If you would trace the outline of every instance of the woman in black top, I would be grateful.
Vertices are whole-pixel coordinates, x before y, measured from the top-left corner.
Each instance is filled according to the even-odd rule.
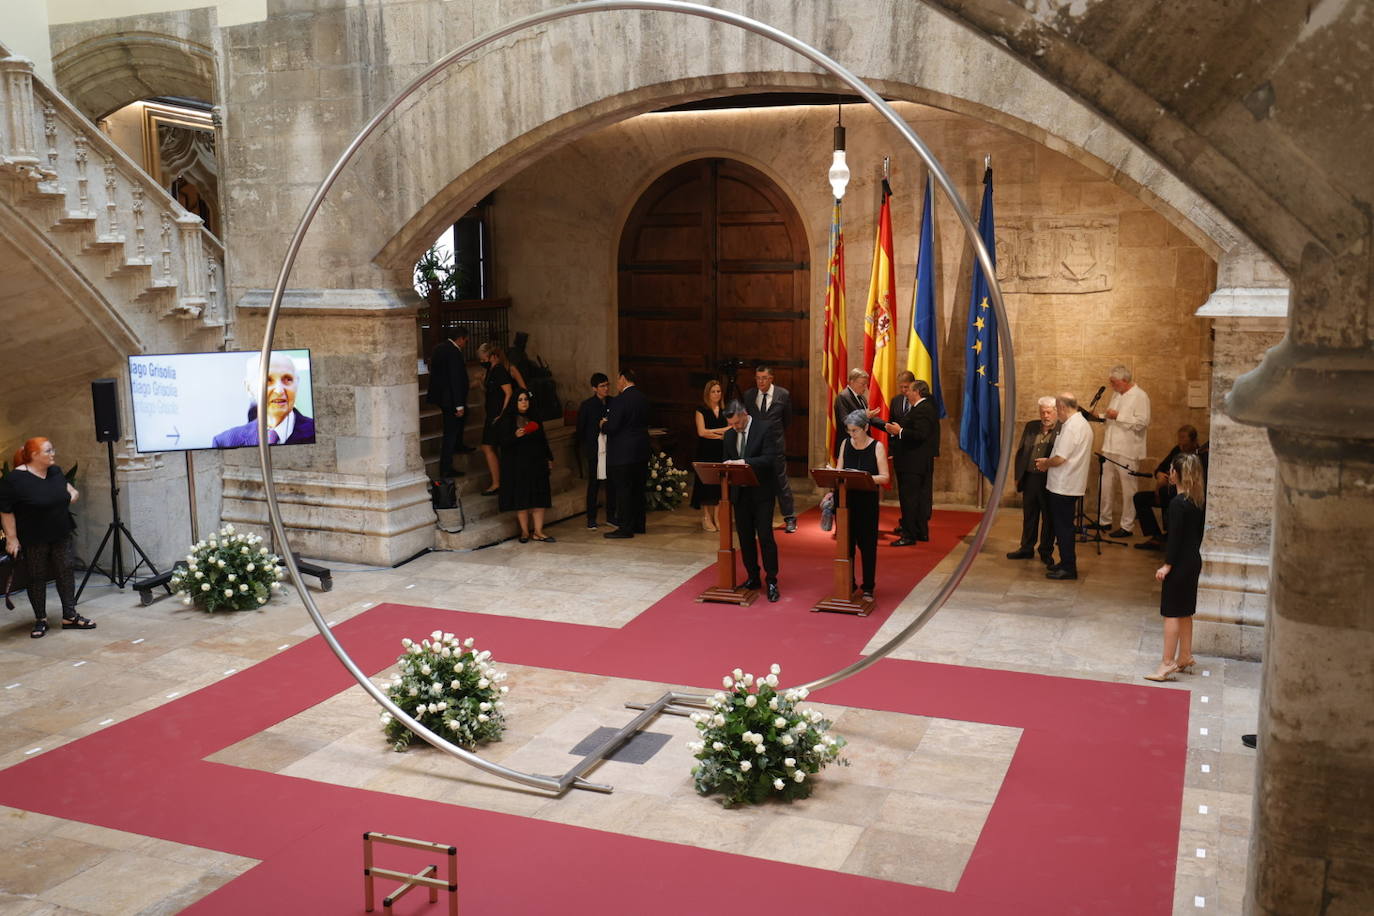
[[[1156,572],[1156,579],[1162,583],[1160,612],[1164,619],[1164,657],[1155,673],[1144,677],[1153,681],[1171,680],[1175,672],[1188,670],[1196,663],[1192,655],[1192,618],[1195,613],[1198,583],[1202,564],[1200,550],[1204,529],[1205,484],[1202,463],[1196,454],[1183,453],[1177,457],[1169,475],[1170,482],[1178,490],[1166,509],[1169,533],[1165,562]]]
[[[497,449],[501,442],[501,425],[516,389],[515,379],[506,363],[503,349],[493,341],[481,345],[478,350],[478,358],[487,368],[484,380],[485,404],[485,422],[480,444],[490,472],[491,486],[481,495],[494,495],[499,491],[501,483],[501,470]]]
[[[515,511],[520,529],[520,544],[532,540],[549,543],[556,539],[545,534],[543,528],[545,509],[551,506],[550,472],[553,464],[553,456],[541,424],[528,415],[532,398],[529,392],[522,391],[516,396],[514,409],[503,423],[501,443],[501,462],[504,484],[498,495],[501,511]]]
[[[846,488],[845,498],[848,515],[849,541],[849,556],[852,565],[856,546],[862,557],[863,580],[860,586],[864,598],[872,600],[875,586],[879,514],[879,491],[854,491]],[[840,451],[840,468],[864,471],[871,475],[878,486],[885,486],[889,479],[887,455],[883,443],[871,438],[868,431],[870,422],[867,410],[856,410],[845,416],[845,426],[849,438],[842,443]]]
[[[76,613],[74,579],[71,560],[73,526],[68,507],[79,498],[79,493],[71,486],[55,463],[55,449],[49,440],[39,437],[28,440],[14,455],[15,469],[0,482],[0,520],[6,540],[6,553],[25,566],[28,576],[27,593],[36,618],[31,637],[40,638],[47,633],[46,594],[48,578],[54,578],[61,603],[64,629],[91,629],[97,625]]]
[[[724,460],[723,439],[728,423],[723,414],[722,405],[723,400],[721,383],[713,379],[707,383],[703,392],[704,405],[696,408],[694,417],[697,437],[693,461],[719,463]],[[720,497],[719,483],[707,484],[694,475],[691,506],[702,510],[702,528],[713,533],[719,531],[717,514]]]

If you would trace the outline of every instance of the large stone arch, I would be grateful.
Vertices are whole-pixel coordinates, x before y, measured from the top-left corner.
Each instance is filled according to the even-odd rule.
[[[213,103],[219,102],[214,48],[185,37],[155,31],[130,31],[92,37],[60,50],[53,57],[54,77],[59,88],[79,110],[94,121],[132,102],[153,97],[170,96],[199,99]]]

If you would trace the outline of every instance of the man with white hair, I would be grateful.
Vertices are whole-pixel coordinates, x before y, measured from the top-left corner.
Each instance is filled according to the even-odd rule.
[[[1047,567],[1053,563],[1054,537],[1046,485],[1048,472],[1036,468],[1036,460],[1049,457],[1052,453],[1059,428],[1055,397],[1045,396],[1038,399],[1039,419],[1028,421],[1024,427],[1014,465],[1016,488],[1023,496],[1023,529],[1019,548],[1007,554],[1007,559],[1031,559],[1037,552]]]
[[[1073,523],[1075,502],[1085,494],[1093,435],[1086,420],[1079,411],[1077,400],[1071,392],[1063,392],[1055,399],[1060,428],[1049,457],[1035,459],[1033,467],[1046,473],[1047,500],[1060,559],[1046,573],[1046,578],[1058,580],[1077,580],[1075,533]]]
[[[1150,418],[1150,403],[1147,394],[1133,382],[1132,372],[1125,365],[1117,365],[1111,370],[1108,382],[1114,392],[1105,415],[1105,434],[1101,451],[1109,461],[1104,463],[1101,484],[1101,515],[1097,521],[1103,530],[1111,529],[1111,519],[1117,506],[1117,528],[1108,535],[1114,538],[1131,537],[1136,520],[1133,496],[1138,487],[1132,474],[1146,455],[1146,436]]]
[[[269,444],[301,444],[315,442],[315,428],[313,419],[300,412],[295,406],[300,378],[295,362],[287,353],[275,351],[271,354],[267,376],[267,400],[266,409]],[[226,430],[215,436],[213,442],[213,448],[233,448],[257,445],[257,404],[249,409],[249,423]],[[251,399],[256,401],[261,383],[261,372],[259,357],[254,354],[247,362],[244,383]]]

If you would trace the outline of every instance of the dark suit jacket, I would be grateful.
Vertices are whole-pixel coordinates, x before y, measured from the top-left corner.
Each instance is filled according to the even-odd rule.
[[[890,449],[895,469],[903,473],[930,473],[933,469],[933,459],[939,455],[939,425],[937,409],[933,398],[926,398],[904,410],[906,398],[900,395],[892,399],[889,408],[890,421],[898,424],[902,428],[901,436],[889,437]]]
[[[648,419],[649,403],[647,398],[637,385],[633,385],[614,398],[610,400],[605,431],[607,435],[607,466],[630,465],[647,462],[649,457]]]
[[[749,389],[744,395],[742,399],[748,413],[756,421],[765,420],[773,430],[775,436],[782,438],[786,427],[792,418],[792,405],[789,391],[775,384],[768,391],[768,406],[766,414],[760,415],[757,405],[760,390],[756,387]]]
[[[604,403],[599,397],[593,395],[582,402],[578,410],[575,442],[583,459],[588,462],[594,462],[598,451],[598,438],[601,430],[599,421],[606,416],[613,399],[608,398]]]
[[[753,469],[759,484],[752,487],[730,486],[730,498],[732,503],[737,503],[742,499],[750,499],[761,503],[767,501],[770,505],[776,494],[776,468],[783,460],[780,435],[767,422],[755,419],[750,423],[744,456],[737,454],[738,432],[732,428],[727,430],[723,439],[724,460],[729,461],[741,457]]]
[[[1023,478],[1027,472],[1033,470],[1031,463],[1031,454],[1034,448],[1035,441],[1041,429],[1041,421],[1037,419],[1028,422],[1024,427],[1014,464],[1014,475],[1016,488],[1019,493],[1023,488]],[[1051,450],[1059,431],[1060,425],[1057,421],[1050,441]]]
[[[465,358],[461,350],[450,340],[443,340],[435,348],[429,360],[429,384],[426,398],[427,402],[440,408],[446,415],[450,415],[458,407],[466,407],[468,399],[470,382]]]
[[[232,448],[258,445],[256,419],[246,424],[226,430],[215,436],[212,444],[214,448]],[[295,423],[292,433],[284,444],[309,444],[315,442],[315,426],[312,418],[305,416],[298,410],[293,408]]]
[[[832,444],[832,454],[838,451],[839,444],[848,438],[844,421],[846,416],[855,410],[862,409],[866,407],[847,385],[837,396],[833,405],[833,410],[836,433],[834,442]]]

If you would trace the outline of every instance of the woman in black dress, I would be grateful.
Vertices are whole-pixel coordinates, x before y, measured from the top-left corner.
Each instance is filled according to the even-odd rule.
[[[501,445],[501,465],[504,484],[498,495],[501,511],[515,511],[520,529],[520,543],[534,541],[552,543],[555,539],[545,534],[543,528],[545,509],[551,506],[550,472],[553,464],[553,456],[541,424],[529,416],[531,397],[530,392],[522,391],[515,397],[515,407],[503,425]]]
[[[867,491],[853,491],[846,488],[845,498],[848,515],[850,568],[857,546],[862,558],[863,581],[860,586],[864,598],[872,599],[875,585],[879,514],[879,490]],[[871,475],[879,487],[885,486],[889,479],[888,462],[884,444],[872,438],[868,431],[870,420],[866,410],[856,410],[845,416],[845,427],[849,437],[841,445],[840,465],[842,469],[863,471]]]
[[[722,412],[722,387],[720,382],[713,379],[707,383],[703,392],[703,405],[695,409],[696,445],[693,461],[718,463],[724,461],[723,436],[729,425]],[[717,513],[720,496],[719,483],[707,484],[694,475],[691,506],[702,510],[702,526],[705,531],[719,532]]]
[[[506,363],[503,349],[494,342],[482,343],[478,350],[478,358],[487,368],[484,380],[484,390],[485,422],[480,443],[488,468],[491,480],[490,488],[481,494],[487,496],[497,494],[501,485],[501,468],[497,448],[501,443],[502,422],[505,418],[515,390],[514,379]]]
[[[63,629],[92,629],[96,624],[76,613],[74,579],[71,560],[73,524],[68,508],[80,495],[67,481],[62,471],[55,463],[55,449],[49,440],[39,437],[30,439],[14,455],[15,469],[0,481],[0,521],[6,541],[5,550],[15,562],[23,564],[28,576],[27,593],[36,619],[30,637],[41,638],[47,633],[46,596],[48,578],[54,578],[62,607]]]
[[[1168,534],[1165,563],[1156,571],[1156,579],[1162,583],[1160,612],[1164,619],[1163,659],[1154,674],[1143,676],[1152,681],[1172,680],[1175,672],[1187,672],[1195,663],[1192,653],[1193,616],[1196,609],[1197,589],[1202,564],[1200,550],[1204,529],[1205,485],[1201,461],[1196,454],[1182,453],[1175,460],[1169,476],[1177,492],[1166,509]]]

